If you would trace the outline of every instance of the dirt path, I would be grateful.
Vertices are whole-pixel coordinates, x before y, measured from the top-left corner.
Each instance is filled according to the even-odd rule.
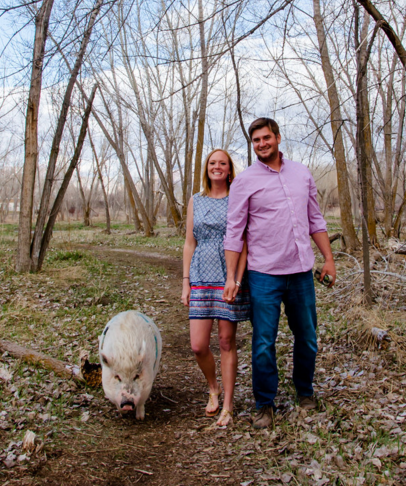
[[[42,437],[44,448],[29,460],[9,469],[0,464],[0,483],[4,486],[15,485],[124,486],[137,484],[189,486],[221,484],[262,486],[303,485],[406,485],[406,403],[403,391],[406,380],[405,369],[391,349],[376,352],[354,347],[344,326],[345,317],[335,313],[334,308],[319,308],[319,351],[315,383],[320,399],[320,409],[307,413],[295,407],[292,380],[292,338],[283,318],[278,337],[278,361],[280,384],[277,399],[278,413],[274,430],[255,431],[248,422],[254,405],[251,388],[250,343],[252,329],[249,323],[240,324],[238,332],[239,363],[236,389],[234,426],[226,429],[215,427],[215,420],[203,416],[207,395],[206,385],[190,351],[187,310],[180,303],[182,269],[180,259],[153,252],[86,247],[98,261],[113,265],[104,288],[102,274],[98,299],[81,297],[74,278],[81,272],[70,267],[72,282],[66,283],[65,298],[50,295],[43,282],[45,278],[33,276],[29,284],[18,281],[15,286],[24,297],[32,286],[37,285],[35,295],[51,308],[79,310],[89,301],[101,309],[113,301],[112,293],[125,296],[125,302],[151,316],[162,331],[163,347],[161,368],[146,406],[146,420],[140,423],[130,416],[122,417],[103,396],[102,390],[83,389],[42,373],[42,383],[32,385],[24,401],[12,382],[5,390],[5,405],[14,408],[14,418],[9,419],[0,412],[0,438],[3,462],[10,450],[21,450],[21,444],[9,443],[12,435],[31,427]],[[97,349],[97,337],[101,327],[99,322],[91,329],[92,315],[79,319],[69,343],[72,347],[87,332],[92,331],[93,354]],[[61,411],[59,416],[45,418],[44,412],[54,413],[61,393],[67,397],[71,406]],[[35,370],[20,367],[16,380],[29,380]],[[7,322],[18,322],[20,314],[11,310]],[[56,323],[46,329],[48,333],[62,334]],[[66,340],[49,349],[56,357]],[[213,351],[218,361],[219,352],[213,332]],[[114,308],[109,307],[105,318],[114,316]],[[36,425],[26,415],[33,414]],[[37,406],[41,414],[33,413]]]
[[[237,468],[230,461],[227,445],[235,435],[235,431],[212,428],[214,421],[203,416],[207,389],[190,350],[187,311],[180,303],[182,269],[180,260],[148,252],[119,250],[91,249],[98,258],[113,263],[116,268],[134,266],[141,263],[166,269],[165,288],[158,291],[154,280],[144,281],[143,290],[147,291],[154,310],[155,320],[161,330],[163,341],[163,352],[160,372],[155,382],[151,396],[146,405],[146,419],[142,423],[131,417],[123,417],[103,398],[102,393],[88,389],[94,396],[89,403],[83,402],[93,419],[80,427],[74,425],[64,428],[63,437],[55,437],[54,448],[47,448],[46,461],[38,463],[35,468],[27,467],[26,473],[17,478],[10,478],[6,484],[18,484],[113,485],[147,484],[154,485],[193,485],[222,483],[239,484],[252,469]],[[213,332],[213,352],[218,356],[218,349]],[[241,400],[237,404],[237,414],[243,410]],[[244,347],[244,338],[239,340],[239,348]]]

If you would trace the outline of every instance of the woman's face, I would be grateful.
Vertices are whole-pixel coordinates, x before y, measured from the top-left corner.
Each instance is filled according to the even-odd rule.
[[[207,166],[208,176],[211,181],[222,182],[222,181],[226,182],[229,176],[230,172],[230,166],[229,161],[227,156],[224,152],[220,151],[215,151],[211,156],[208,162]]]

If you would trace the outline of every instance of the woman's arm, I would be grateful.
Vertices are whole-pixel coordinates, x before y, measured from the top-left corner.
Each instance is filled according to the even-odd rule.
[[[183,277],[182,294],[181,298],[182,302],[185,306],[189,306],[190,290],[190,266],[193,254],[197,245],[197,243],[193,235],[193,198],[190,198],[187,211],[186,228],[186,237],[183,252]]]

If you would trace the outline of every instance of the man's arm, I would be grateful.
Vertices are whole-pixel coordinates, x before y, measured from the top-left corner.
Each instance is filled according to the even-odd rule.
[[[326,274],[327,274],[332,276],[333,280],[329,287],[333,286],[336,280],[336,270],[328,234],[327,232],[319,232],[311,235],[313,240],[325,258],[325,262],[320,277],[321,282]]]
[[[223,295],[223,299],[227,302],[232,302],[237,289],[235,282],[238,263],[244,244],[244,232],[246,227],[248,215],[248,194],[241,179],[237,178],[233,182],[230,188],[227,221],[227,230],[224,244],[227,272],[227,277]]]
[[[226,302],[231,302],[233,301],[238,290],[235,280],[235,277],[237,269],[237,266],[241,253],[229,250],[225,250],[225,255],[227,271],[227,277],[224,289],[223,298]]]

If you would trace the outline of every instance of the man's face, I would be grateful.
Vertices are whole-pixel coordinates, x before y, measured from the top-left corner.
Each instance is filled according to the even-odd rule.
[[[279,144],[281,140],[280,133],[276,136],[268,127],[264,127],[253,131],[252,136],[252,141],[254,150],[259,160],[265,163],[275,161],[279,156]]]

